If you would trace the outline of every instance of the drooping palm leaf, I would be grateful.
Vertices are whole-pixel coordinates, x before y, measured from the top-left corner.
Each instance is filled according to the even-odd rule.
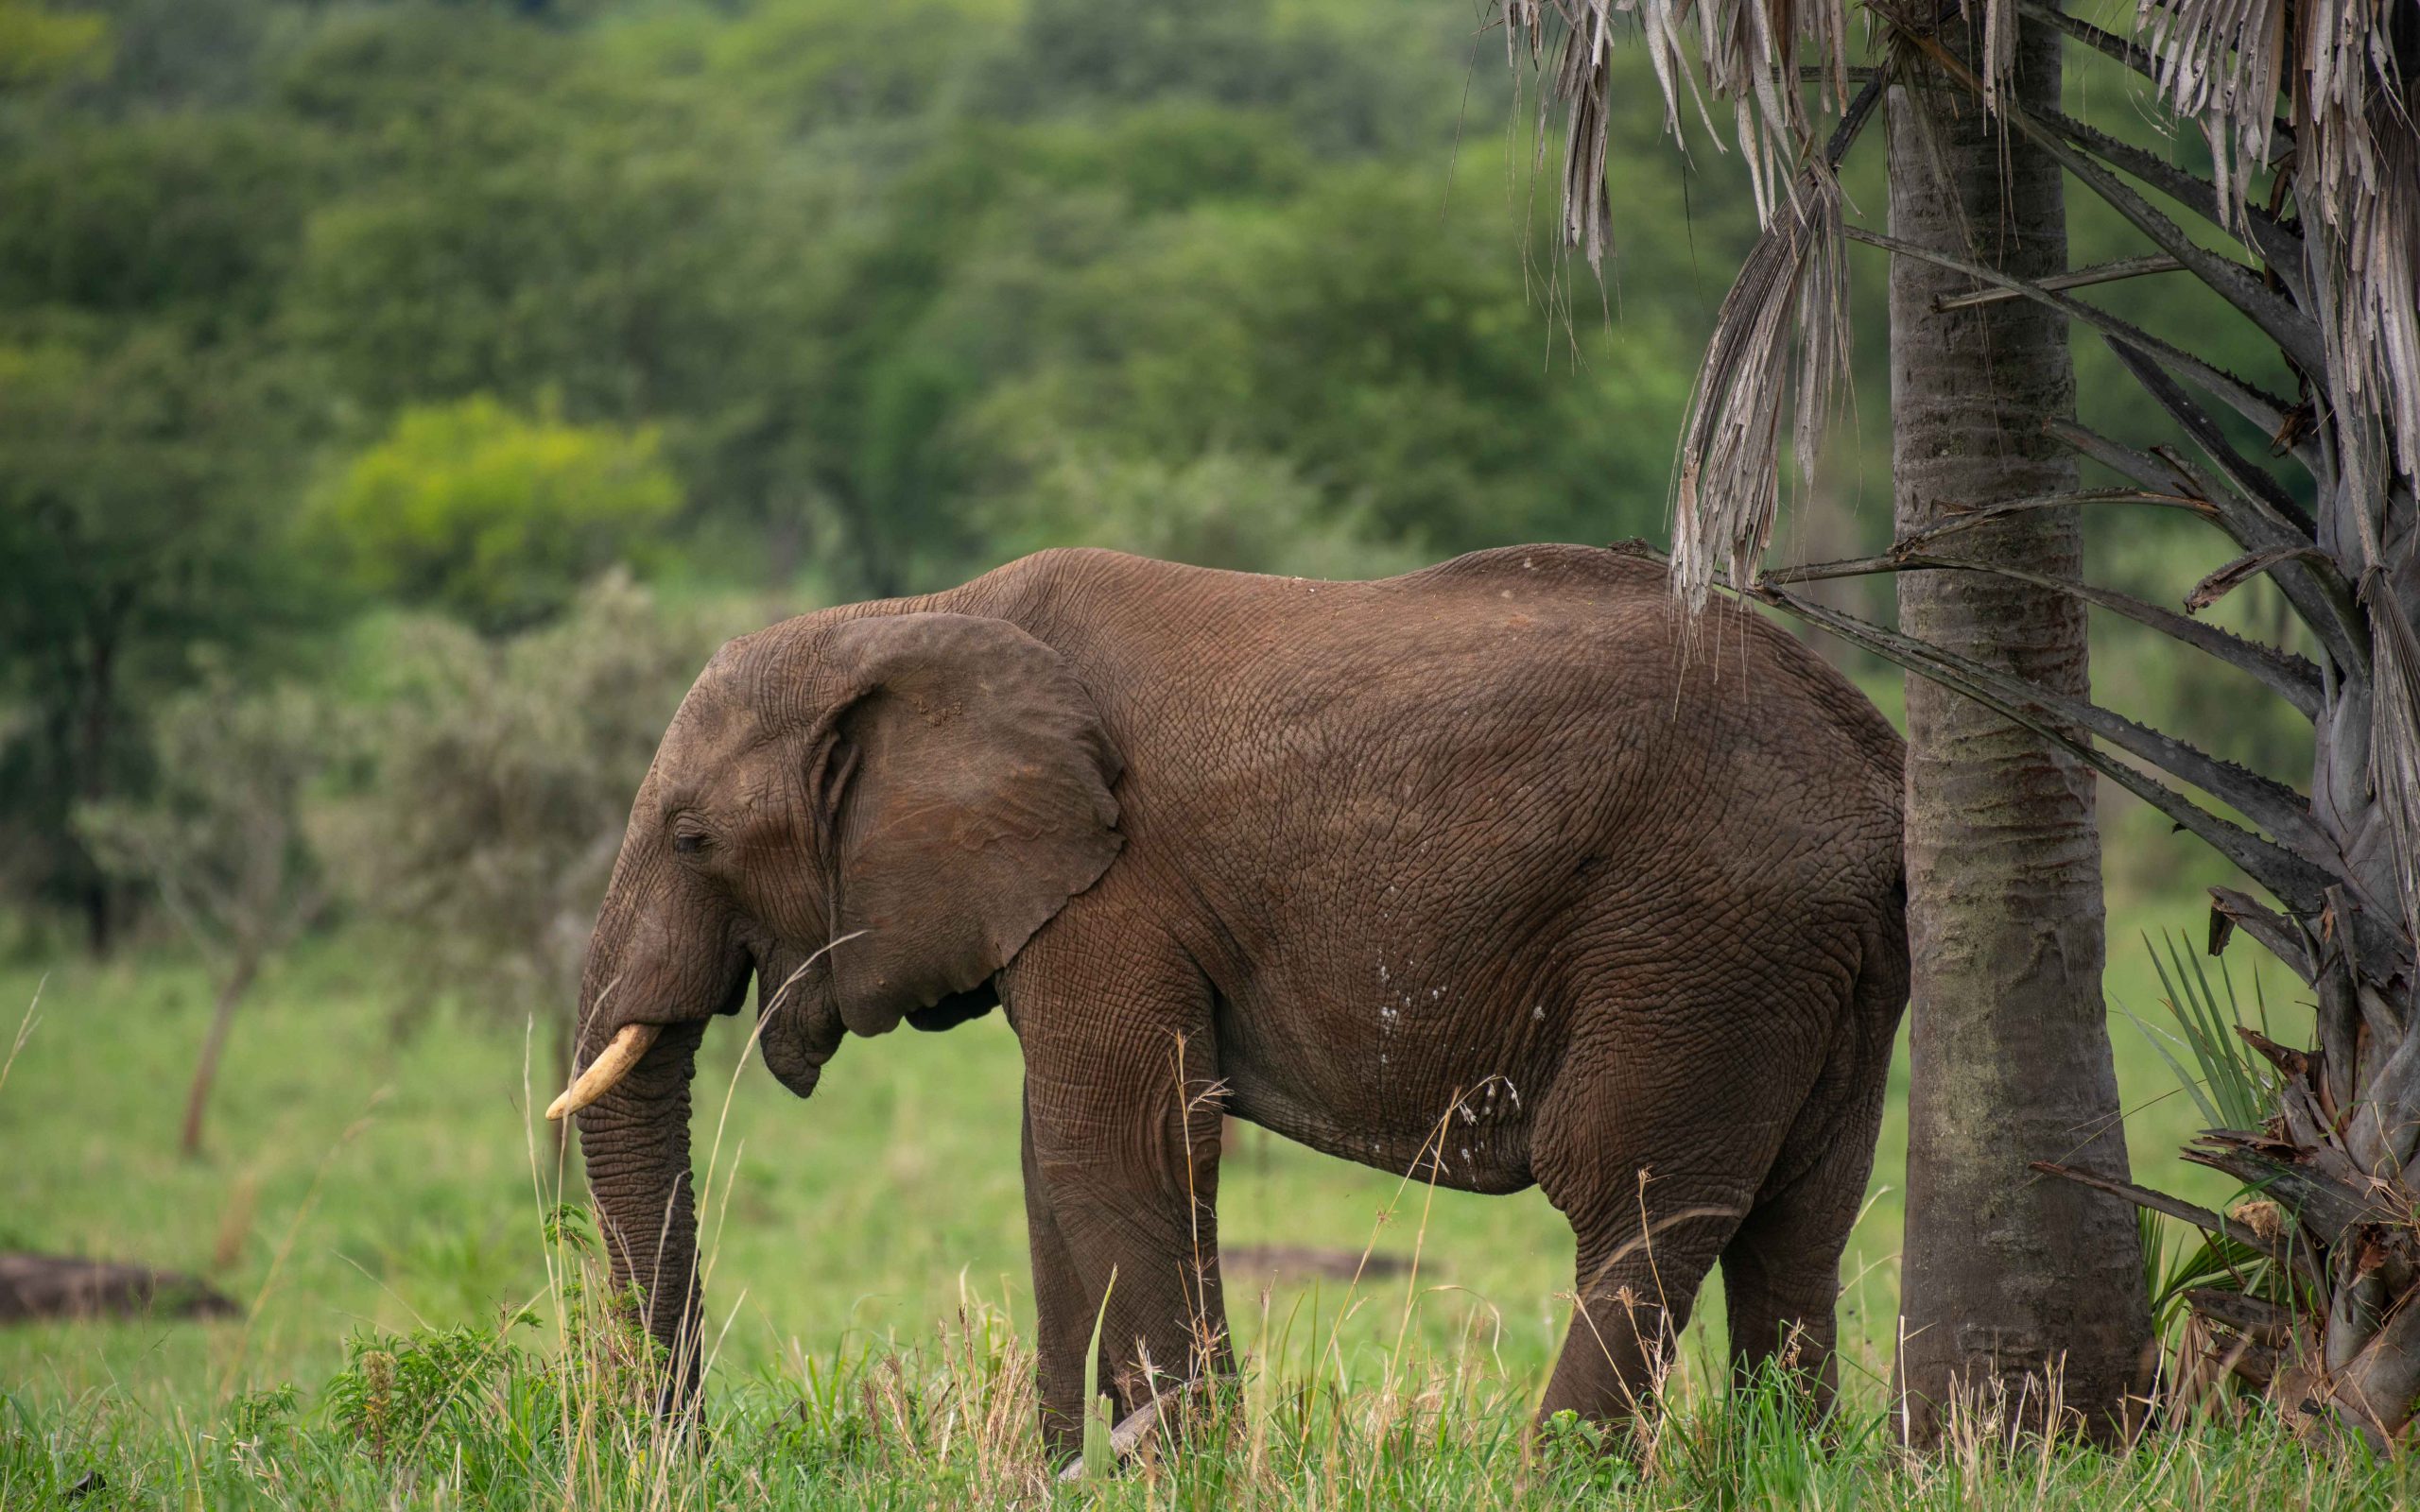
[[[2376,410],[2402,457],[2420,456],[2420,127],[2412,113],[2411,70],[2420,47],[2405,0],[2144,0],[2138,22],[2157,60],[2161,91],[2179,114],[2202,126],[2217,167],[2222,215],[2249,199],[2254,176],[2270,168],[2281,94],[2293,135],[2293,180],[2301,211],[2331,232],[2325,254],[2343,287],[2327,306],[2335,316],[2336,380],[2349,387],[2342,402]]]
[[[2164,633],[2250,675],[2308,717],[2318,713],[2323,695],[2321,673],[2308,659],[2247,639],[2219,627],[2093,584],[2002,564],[1929,555],[1916,548],[1914,539],[1901,541],[1882,557],[1793,566],[1766,573],[1760,581],[1772,587],[1829,578],[1913,570],[1981,571],[2070,596]],[[1937,529],[1926,534],[1933,538],[1945,532]]]
[[[1673,569],[1674,582],[1692,608],[1702,607],[1716,572],[1727,568],[1734,581],[1747,581],[1772,533],[1779,504],[1779,439],[1784,405],[1795,404],[1798,457],[1809,468],[1833,389],[1848,368],[1845,269],[1841,255],[1841,193],[1827,166],[1810,166],[1792,200],[1754,245],[1723,301],[1714,335],[1693,388],[1679,454],[1674,509]]]
[[[1844,233],[1849,239],[1960,272],[1990,284],[2013,290],[2086,324],[2090,328],[2152,354],[2266,432],[2279,431],[2292,407],[2290,403],[2189,352],[2150,335],[2133,323],[2087,302],[1977,261],[1855,227],[1845,227]]]
[[[2085,732],[2080,714],[2102,727],[2121,718],[1915,639],[1767,585],[1759,585],[1754,596],[1926,678],[1962,694],[2065,748],[2200,838],[2290,906],[2316,914],[2333,879],[2306,857],[2211,813],[2133,765],[2099,749]],[[2205,772],[2218,786],[2185,779],[2233,802],[2231,779]]]

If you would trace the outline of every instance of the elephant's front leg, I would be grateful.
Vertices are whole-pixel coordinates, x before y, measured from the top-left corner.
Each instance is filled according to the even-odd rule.
[[[1080,1448],[1085,1349],[1099,1323],[1098,1387],[1122,1417],[1170,1387],[1232,1365],[1219,1270],[1216,1203],[1220,1122],[1214,1055],[1206,1032],[1196,1039],[1158,1016],[1118,1026],[1028,1012],[1020,1030],[1027,1058],[1025,1172],[1038,1315],[1039,1382],[1044,1434],[1054,1457]],[[1039,1018],[1058,1018],[1061,1033],[1035,1029]]]
[[[1085,1299],[1089,1293],[1061,1229],[1038,1165],[1029,1101],[1022,1122],[1022,1163],[1033,1286],[1037,1306],[1037,1395],[1046,1453],[1055,1464],[1080,1452],[1084,1408],[1084,1353],[1091,1332]],[[1106,1384],[1112,1378],[1104,1371],[1099,1378]]]

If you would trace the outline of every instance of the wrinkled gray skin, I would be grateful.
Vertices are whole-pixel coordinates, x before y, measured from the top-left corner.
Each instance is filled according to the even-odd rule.
[[[1085,1345],[1114,1268],[1098,1379],[1125,1411],[1178,1378],[1226,1363],[1215,1214],[1221,1108],[1322,1151],[1478,1193],[1540,1186],[1575,1228],[1582,1305],[1542,1406],[1613,1420],[1631,1410],[1710,1266],[1723,1264],[1736,1360],[1753,1366],[1790,1334],[1795,1358],[1829,1388],[1839,1258],[1865,1187],[1907,976],[1899,857],[1900,742],[1860,694],[1772,626],[1726,606],[1685,627],[1653,559],[1616,551],[1544,545],[1490,551],[1384,582],[1334,583],[1219,573],[1094,551],[1045,552],[934,596],[850,606],[788,621],[724,646],[686,697],[640,791],[592,944],[580,1001],[583,1065],[628,1022],[669,1026],[631,1075],[578,1120],[617,1278],[635,1281],[677,1365],[666,1405],[693,1400],[699,1353],[688,1089],[703,1022],[739,1008],[754,976],[768,1068],[804,1098],[847,1035],[947,1025],[1004,1004],[1025,1059],[1024,1168],[1038,1315],[1043,1430],[1055,1452],[1079,1444]]]

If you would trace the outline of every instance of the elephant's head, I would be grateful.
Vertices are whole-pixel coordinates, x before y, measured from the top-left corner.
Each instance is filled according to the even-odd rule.
[[[803,617],[728,644],[706,667],[678,711],[639,791],[587,956],[579,1000],[581,1074],[549,1116],[574,1111],[616,1283],[637,1283],[649,1331],[672,1349],[671,1401],[694,1392],[701,1355],[688,1119],[694,1058],[707,1018],[738,1011],[751,974],[757,980],[762,1054],[770,1071],[804,1097],[846,1032],[884,1034],[902,1020],[937,1027],[990,1005],[991,980],[1066,902],[1099,877],[1118,850],[1115,756],[1092,700],[1059,653],[1006,621],[956,613]]]

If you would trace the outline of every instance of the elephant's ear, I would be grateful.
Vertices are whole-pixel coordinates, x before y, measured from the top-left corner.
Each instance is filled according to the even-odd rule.
[[[1045,922],[1104,872],[1122,846],[1112,787],[1121,767],[1090,697],[1058,652],[1005,621],[941,612],[860,618],[837,628],[822,652],[846,691],[813,758],[807,782],[832,864],[835,937],[864,932],[832,951],[831,979],[844,1022],[857,1034],[885,1033],[904,1015],[976,988],[1004,967]]]

